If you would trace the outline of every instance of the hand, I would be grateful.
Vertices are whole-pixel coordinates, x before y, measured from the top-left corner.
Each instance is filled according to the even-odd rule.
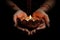
[[[24,11],[20,10],[15,13],[18,17],[20,20],[21,18],[21,21],[27,17],[27,15]]]
[[[43,13],[37,10],[37,11],[34,12],[33,15],[32,15],[35,20],[39,20],[45,15]]]
[[[43,11],[39,9],[37,10],[32,14],[34,15],[32,15],[35,20],[39,20],[44,19],[45,22],[48,27],[49,25],[50,20],[47,14]]]

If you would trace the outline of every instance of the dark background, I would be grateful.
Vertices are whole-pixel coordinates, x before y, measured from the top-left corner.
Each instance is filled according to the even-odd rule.
[[[14,11],[12,8],[9,7],[9,6],[7,5],[6,0],[0,0],[0,16],[1,18],[0,18],[0,21],[1,21],[0,23],[2,24],[0,24],[0,27],[3,27],[1,28],[2,38],[8,39],[7,38],[12,39],[13,38],[13,39],[20,39],[20,40],[39,40],[39,39],[48,39],[48,40],[53,38],[56,39],[56,37],[59,37],[59,34],[60,34],[60,25],[59,24],[60,24],[59,20],[60,21],[60,15],[59,14],[60,14],[60,1],[59,0],[56,0],[56,3],[55,6],[47,13],[49,16],[50,17],[50,21],[52,22],[50,23],[51,25],[50,25],[50,28],[47,28],[43,30],[38,31],[33,35],[32,36],[28,36],[28,35],[20,30],[17,29],[17,28],[14,27],[14,23],[13,23],[13,15],[16,11]],[[27,12],[28,9],[27,9],[26,4],[25,4],[26,2],[24,3],[24,2],[21,4],[20,0],[15,1],[15,0],[12,1],[15,2],[24,11]],[[38,9],[39,7],[43,2],[42,0],[40,0],[40,3],[38,2],[39,0],[33,2],[37,2],[37,4],[35,3],[36,5],[32,5],[32,9],[31,9],[32,10],[31,13],[33,13],[36,9]],[[24,0],[22,0],[23,2]],[[21,4],[21,5],[20,4]],[[37,5],[38,4],[38,5]],[[27,14],[28,14],[28,13]],[[6,38],[5,37],[6,37]]]

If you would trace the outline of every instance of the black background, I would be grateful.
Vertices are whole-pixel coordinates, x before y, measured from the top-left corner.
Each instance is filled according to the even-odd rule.
[[[49,15],[51,23],[49,24],[51,24],[50,27],[51,28],[47,28],[43,30],[37,31],[34,35],[30,36],[28,36],[25,32],[21,32],[23,31],[17,29],[17,28],[14,27],[13,19],[13,15],[15,12],[13,9],[8,6],[5,0],[0,0],[0,18],[1,16],[0,20],[1,20],[0,24],[1,22],[0,27],[3,27],[1,28],[2,38],[8,39],[8,38],[11,39],[13,38],[14,39],[27,40],[37,40],[44,39],[48,39],[48,40],[53,38],[56,39],[56,37],[59,37],[60,31],[60,27],[59,22],[60,24],[59,20],[60,22],[60,14],[59,16],[60,12],[60,1],[58,0],[56,0],[56,4],[55,5],[47,14]],[[27,6],[21,7],[24,5],[20,6],[19,6],[20,2],[19,1],[21,0],[17,0],[17,3],[15,0],[14,2],[24,11],[27,12],[26,10],[28,9],[24,8],[25,7]],[[36,9],[38,9],[39,6],[40,4],[37,5],[38,7],[34,7],[36,8],[32,7],[34,9],[31,9],[33,13]],[[42,3],[41,0],[40,3]],[[22,4],[24,4],[23,2]],[[6,37],[7,38],[5,38],[5,37]],[[35,6],[36,6],[36,5],[35,5]]]

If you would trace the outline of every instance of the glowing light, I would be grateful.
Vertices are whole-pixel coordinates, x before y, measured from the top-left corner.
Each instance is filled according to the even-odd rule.
[[[29,19],[32,19],[31,15],[30,14]]]
[[[25,19],[27,21],[32,20],[32,16],[31,15]]]

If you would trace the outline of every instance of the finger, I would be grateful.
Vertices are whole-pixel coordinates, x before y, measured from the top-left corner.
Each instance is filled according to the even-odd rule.
[[[30,31],[27,29],[24,30],[29,34],[27,35],[31,35]]]
[[[36,31],[36,29],[32,30],[33,33],[37,32]]]
[[[21,21],[27,17],[27,14],[26,13],[22,11],[20,11],[16,12],[16,13],[21,20]]]
[[[46,15],[45,14],[44,19],[48,27],[50,26],[50,20],[48,16]]]
[[[14,26],[18,25],[17,24],[17,17],[18,19],[17,15],[14,15],[13,18],[14,24],[15,22]]]
[[[34,30],[30,31],[30,35],[34,35],[32,34],[37,32],[36,31],[35,28]]]
[[[45,11],[40,10],[43,16],[42,18],[44,19],[46,24],[47,24],[48,27],[50,22],[49,16],[44,12]]]
[[[44,24],[39,25],[39,27],[35,30],[38,30],[46,28],[45,22]]]
[[[25,31],[29,34],[27,35],[31,35],[30,31]]]
[[[25,29],[18,26],[15,26],[20,30],[25,31]]]
[[[29,32],[29,30],[27,29],[24,30],[27,32]]]
[[[30,34],[32,35],[33,33],[31,30]]]

